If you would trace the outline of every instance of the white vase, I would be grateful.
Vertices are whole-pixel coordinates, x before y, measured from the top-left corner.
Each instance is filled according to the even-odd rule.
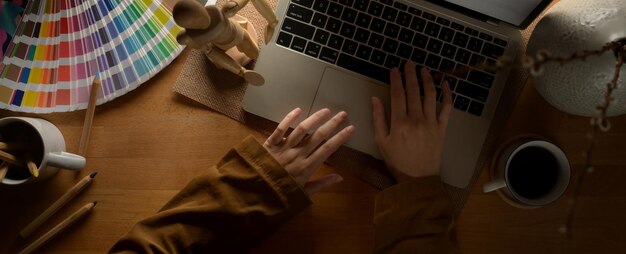
[[[608,42],[623,39],[626,43],[626,0],[561,0],[552,7],[539,22],[531,35],[526,55],[536,56],[536,52],[541,49],[547,49],[554,56],[570,56],[572,53],[599,49]],[[558,109],[574,115],[589,116],[597,115],[596,107],[605,99],[606,85],[613,77],[616,60],[615,53],[611,51],[599,56],[588,57],[586,61],[576,60],[561,66],[557,63],[552,63],[545,66],[545,70],[543,74],[533,78],[534,85],[543,98]],[[618,89],[613,92],[614,100],[608,110],[608,116],[620,115],[626,113],[626,66],[621,71],[618,83]]]

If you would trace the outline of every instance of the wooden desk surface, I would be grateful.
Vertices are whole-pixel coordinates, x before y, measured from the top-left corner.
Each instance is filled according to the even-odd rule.
[[[92,214],[54,239],[42,249],[47,253],[103,253],[137,221],[154,213],[191,179],[215,163],[231,147],[251,133],[261,140],[265,137],[249,128],[173,92],[172,87],[187,55],[186,51],[157,77],[132,92],[97,108],[87,156],[87,168],[80,173],[64,172],[41,184],[15,187],[0,186],[0,253],[14,252],[35,239],[84,204],[95,200],[99,202]],[[608,253],[626,249],[626,221],[623,215],[626,208],[626,190],[623,186],[626,172],[626,116],[611,119],[613,127],[610,133],[602,134],[594,156],[596,171],[585,180],[575,219],[574,239],[568,241],[557,231],[565,219],[567,197],[543,209],[523,210],[511,207],[493,193],[483,194],[480,187],[488,180],[487,170],[483,171],[458,221],[458,238],[461,250],[467,253]],[[254,253],[368,253],[372,251],[373,233],[372,217],[376,190],[344,172],[345,181],[313,197],[314,204],[284,225],[255,248]],[[571,161],[574,171],[580,170],[583,162],[582,154],[587,145],[585,135],[589,128],[588,119],[559,112],[544,101],[529,83],[525,89],[501,136],[501,141],[525,132],[545,136],[562,147]],[[18,232],[77,181],[92,171],[97,171],[98,175],[92,185],[60,211],[31,237],[26,240],[18,240]],[[65,136],[68,151],[77,151],[85,110],[76,112],[35,115],[49,120],[58,126]],[[0,116],[28,115],[0,110]],[[325,165],[321,172],[335,172],[334,168]]]

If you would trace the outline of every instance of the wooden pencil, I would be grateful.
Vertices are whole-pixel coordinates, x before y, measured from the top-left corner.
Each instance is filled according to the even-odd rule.
[[[16,156],[7,152],[0,150],[0,159],[11,164],[22,166],[24,166],[24,161]]]
[[[21,142],[0,142],[0,150],[9,151],[19,151],[31,149],[35,147],[33,144]]]
[[[10,164],[6,162],[3,161],[0,165],[0,181],[1,183],[4,179],[8,171],[9,166]]]
[[[42,224],[53,215],[62,207],[79,194],[83,190],[88,186],[97,174],[97,172],[93,172],[82,179],[78,182],[72,187],[62,196],[56,201],[47,209],[21,231],[20,234],[24,239],[33,232]]]
[[[86,156],[87,147],[89,140],[95,110],[97,99],[101,85],[100,79],[97,75],[93,81],[91,87],[89,99],[88,106],[86,110],[84,122],[81,136],[79,146],[78,154],[82,156]]]
[[[24,158],[25,156],[25,162],[28,169],[33,176],[38,177],[39,175],[39,171],[38,167],[34,161],[31,154],[29,153],[25,153]]]
[[[93,202],[85,205],[71,215],[42,236],[38,239],[33,242],[23,250],[18,253],[23,254],[32,253],[62,231],[86,215],[90,211],[94,208],[98,201]]]

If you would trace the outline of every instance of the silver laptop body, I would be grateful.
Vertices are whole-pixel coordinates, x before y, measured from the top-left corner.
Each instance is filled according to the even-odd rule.
[[[255,69],[265,77],[265,86],[248,86],[243,102],[244,111],[278,122],[290,111],[298,106],[304,113],[301,117],[300,121],[321,108],[330,108],[333,112],[346,111],[349,116],[349,124],[355,125],[356,132],[346,146],[371,155],[377,158],[382,158],[374,141],[372,118],[371,96],[376,96],[382,99],[389,111],[389,87],[386,83],[311,56],[304,52],[298,52],[276,42],[282,28],[285,24],[285,18],[292,2],[288,0],[280,0],[276,8],[276,14],[281,22],[277,27],[275,34],[268,44],[262,47]],[[459,188],[465,188],[470,181],[493,117],[509,71],[504,69],[496,74],[486,100],[479,116],[458,109],[452,110],[444,147],[441,176],[444,182]],[[520,43],[520,32],[517,27],[501,22],[490,20],[486,22],[477,20],[435,4],[419,0],[395,1],[451,21],[481,33],[507,40],[503,55],[514,58]]]

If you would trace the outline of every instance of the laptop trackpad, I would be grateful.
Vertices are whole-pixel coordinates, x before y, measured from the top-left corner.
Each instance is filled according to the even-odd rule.
[[[348,113],[349,124],[355,125],[355,132],[352,138],[348,141],[347,146],[357,150],[371,155],[377,158],[382,158],[374,141],[374,131],[372,121],[372,112],[371,97],[375,96],[381,99],[385,106],[386,111],[389,112],[389,89],[388,85],[382,85],[366,79],[364,77],[355,75],[328,67],[325,70],[310,112],[313,113],[322,108],[329,108],[335,113],[343,110]]]

